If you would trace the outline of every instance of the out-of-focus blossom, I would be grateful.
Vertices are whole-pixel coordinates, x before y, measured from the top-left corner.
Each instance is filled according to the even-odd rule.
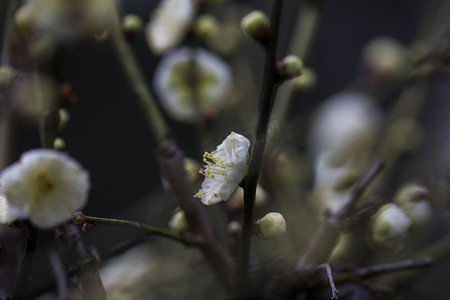
[[[190,122],[197,121],[200,114],[214,112],[223,107],[224,103],[232,88],[232,77],[230,68],[225,62],[215,55],[203,49],[195,48],[183,47],[168,54],[162,59],[155,72],[154,79],[154,85],[155,91],[163,107],[171,117],[177,120]]]
[[[242,211],[244,207],[244,192],[243,188],[239,187],[238,187],[232,196],[227,203],[228,208],[232,211]],[[267,193],[262,186],[258,184],[257,187],[255,197],[255,209],[259,209],[263,207],[267,202],[269,197]]]
[[[183,210],[179,209],[173,215],[169,222],[169,228],[175,231],[181,232],[185,232],[189,231],[189,225],[184,212]]]
[[[196,5],[194,0],[162,0],[154,12],[149,22],[146,27],[146,36],[150,49],[156,54],[162,54],[174,48],[180,43],[188,29],[193,19],[196,12]]]
[[[217,203],[221,201],[226,201],[236,189],[243,177],[246,170],[248,151],[251,142],[245,137],[232,131],[223,142],[211,153],[205,152],[203,159],[205,163],[204,167],[201,171],[205,178],[199,191],[193,196],[201,199],[204,204],[209,205]]]
[[[315,159],[315,198],[320,211],[328,208],[332,213],[340,208],[348,198],[350,189],[364,174],[368,167],[370,154],[375,143],[381,122],[381,114],[373,99],[363,94],[355,92],[345,92],[337,95],[326,101],[319,112],[311,133],[311,144]]]
[[[411,225],[411,221],[400,207],[394,204],[389,203],[382,206],[372,218],[371,231],[371,240],[378,249],[389,251],[398,251],[402,248],[409,231]]]
[[[0,224],[8,224],[13,221],[14,221],[14,219],[9,212],[9,208],[8,203],[4,194],[1,188],[0,189]]]
[[[66,41],[90,35],[105,29],[108,25],[111,19],[113,5],[115,5],[114,1],[106,0],[79,0],[75,1],[59,0],[29,0],[21,6],[15,15],[14,19],[18,28],[24,32],[38,33],[50,36],[57,41]]]
[[[19,219],[29,219],[31,223],[40,228],[50,228],[65,222],[71,218],[73,212],[83,207],[86,202],[90,185],[88,172],[83,169],[79,163],[65,154],[57,151],[46,149],[37,149],[26,152],[22,155],[20,161],[15,163],[3,170],[0,176],[3,190],[7,200],[11,217]]]

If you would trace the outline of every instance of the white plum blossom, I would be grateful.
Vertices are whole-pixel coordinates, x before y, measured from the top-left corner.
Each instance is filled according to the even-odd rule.
[[[150,49],[156,54],[162,54],[176,47],[182,39],[187,31],[191,22],[192,22],[196,12],[195,0],[162,0],[154,12],[149,22],[146,27],[146,36]]]
[[[200,113],[209,112],[214,112],[223,107],[224,102],[232,89],[233,84],[231,71],[229,65],[216,55],[206,50],[199,48],[183,47],[165,55],[155,70],[153,86],[162,106],[170,116],[176,120],[181,121],[193,122],[197,121]]]
[[[11,223],[14,219],[15,218],[12,218],[10,213],[9,212],[9,206],[5,196],[1,188],[0,189],[0,224],[7,224]]]
[[[73,212],[82,208],[86,204],[90,184],[88,172],[76,161],[67,155],[57,151],[48,149],[35,149],[22,154],[20,161],[13,164],[2,171],[0,178],[4,194],[8,203],[10,217],[17,219],[28,219],[35,226],[41,228],[50,228],[65,222],[70,219]]]
[[[212,153],[205,152],[203,159],[205,163],[204,168],[200,171],[205,177],[200,189],[194,196],[200,199],[205,205],[209,205],[228,200],[242,179],[246,170],[250,142],[245,136],[232,132]]]

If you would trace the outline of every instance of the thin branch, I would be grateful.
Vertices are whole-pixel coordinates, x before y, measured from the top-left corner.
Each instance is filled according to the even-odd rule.
[[[359,278],[365,278],[387,273],[397,272],[412,269],[426,268],[432,265],[432,257],[424,257],[426,258],[409,260],[394,263],[377,265],[370,266],[356,269],[350,273]]]
[[[58,299],[67,299],[68,297],[68,291],[67,276],[65,268],[60,256],[59,255],[56,250],[52,250],[51,252],[50,250],[49,257],[50,263],[52,267],[53,272],[56,283]]]
[[[243,227],[239,250],[239,263],[238,267],[239,277],[238,275],[239,284],[243,289],[239,289],[245,293],[248,288],[248,269],[251,238],[253,232],[254,210],[256,189],[265,148],[270,117],[279,83],[275,67],[276,63],[276,53],[278,36],[283,0],[275,0],[273,3],[271,17],[271,34],[266,53],[265,62],[264,79],[260,97],[259,114],[256,132],[251,152],[246,184],[244,190],[244,204]]]
[[[199,241],[174,233],[173,232],[155,227],[139,222],[117,219],[88,216],[85,216],[85,222],[92,222],[96,224],[102,224],[120,226],[124,227],[133,228],[144,232],[150,235],[156,235],[164,237],[181,243],[188,246],[199,246]]]
[[[338,294],[340,293],[338,289],[336,288],[333,277],[331,266],[329,263],[327,263],[320,266],[321,268],[325,269],[329,283],[331,289],[332,295],[331,299],[334,300],[338,300]]]
[[[345,205],[334,214],[330,215],[320,226],[308,248],[299,261],[296,269],[301,272],[307,271],[310,272],[315,272],[316,266],[327,261],[330,255],[337,243],[341,233],[343,224],[346,219],[353,211],[359,198],[374,179],[381,171],[384,165],[378,159],[371,167],[364,177],[360,180],[350,195]]]

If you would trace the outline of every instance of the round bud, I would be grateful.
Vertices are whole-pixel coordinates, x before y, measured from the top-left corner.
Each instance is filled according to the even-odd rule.
[[[189,225],[185,215],[183,211],[181,210],[177,210],[169,222],[169,228],[175,231],[180,232],[185,232],[189,231]]]
[[[277,71],[280,77],[284,79],[287,79],[302,75],[303,66],[303,62],[302,61],[298,56],[294,55],[288,55],[282,60],[278,62],[277,67]]]
[[[76,212],[72,215],[72,222],[76,225],[81,225],[85,223],[86,218],[84,213],[80,211]]]
[[[261,11],[257,10],[251,12],[242,18],[241,23],[241,27],[243,31],[253,38],[259,40],[265,40],[268,36],[270,32],[270,23],[268,18],[266,14]]]
[[[217,20],[213,15],[209,14],[205,14],[198,17],[193,25],[193,32],[196,37],[200,39],[208,39],[216,35],[219,31],[219,25]]]
[[[53,147],[56,150],[63,150],[66,146],[65,142],[62,138],[58,137],[54,140]]]
[[[24,4],[18,9],[14,15],[14,23],[16,27],[20,32],[25,33],[29,33],[33,31],[35,24],[33,17],[33,6],[31,2],[31,1]]]
[[[257,236],[264,239],[271,240],[277,240],[281,239],[284,235],[286,230],[286,222],[282,214],[278,213],[272,212],[255,222],[254,228]]]
[[[14,69],[10,67],[5,65],[0,67],[0,89],[3,88],[8,87],[12,82],[14,78]]]
[[[381,250],[398,252],[403,246],[405,240],[408,234],[409,229],[411,225],[411,221],[400,207],[394,204],[389,203],[382,206],[372,218],[370,227],[371,239],[375,247]]]
[[[240,233],[241,231],[241,224],[237,221],[232,221],[229,223],[228,224],[226,229],[228,234],[232,235],[236,235]]]
[[[425,223],[429,220],[433,213],[431,205],[428,199],[429,195],[429,191],[426,187],[416,184],[407,184],[402,187],[396,194],[394,198],[395,203],[402,208],[411,221],[413,227],[419,226]]]
[[[142,29],[143,27],[143,23],[142,19],[138,16],[134,14],[128,14],[123,17],[122,22],[122,29],[125,34],[129,36],[134,36],[139,33]]]

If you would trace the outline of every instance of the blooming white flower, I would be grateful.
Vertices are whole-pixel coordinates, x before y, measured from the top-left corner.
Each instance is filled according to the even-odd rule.
[[[222,60],[217,56],[210,52],[200,48],[183,47],[168,54],[164,57],[156,68],[153,82],[155,91],[163,107],[171,117],[177,120],[190,122],[198,120],[199,113],[204,112],[215,112],[223,106],[224,102],[232,89],[232,77],[230,67]]]
[[[183,37],[188,29],[190,24],[193,20],[196,10],[195,0],[162,0],[152,16],[150,21],[146,27],[146,36],[150,49],[156,54],[162,54],[176,47]]]
[[[248,151],[251,142],[245,137],[236,133],[232,132],[212,153],[204,152],[203,160],[206,164],[201,172],[205,177],[200,189],[194,196],[201,199],[204,204],[209,205],[222,201],[226,201],[235,190],[242,179],[246,170]]]
[[[3,170],[0,176],[3,190],[7,200],[11,217],[19,219],[29,219],[32,224],[41,228],[49,228],[62,223],[70,219],[73,212],[82,208],[86,202],[90,185],[88,172],[84,170],[78,162],[66,155],[57,151],[48,149],[36,149],[27,152],[22,155],[19,161]]]
[[[409,231],[411,225],[411,221],[400,207],[394,204],[389,203],[382,206],[375,215],[372,220],[373,220],[371,231],[372,236],[371,237],[374,244],[382,250],[391,251],[398,251],[402,248]]]

